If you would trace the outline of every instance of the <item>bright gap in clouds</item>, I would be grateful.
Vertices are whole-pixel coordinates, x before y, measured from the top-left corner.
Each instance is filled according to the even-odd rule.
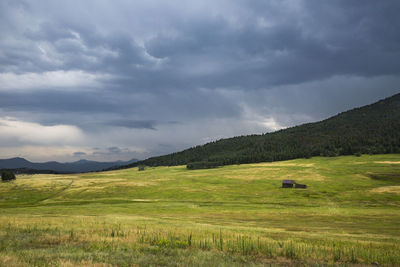
[[[47,126],[36,123],[21,121],[14,118],[6,117],[0,117],[0,141],[2,146],[7,145],[7,142],[21,144],[49,144],[56,145],[76,143],[83,139],[83,134],[81,130],[75,126],[69,125],[61,125]]]
[[[0,73],[0,90],[4,90],[6,91],[11,89],[16,90],[38,90],[49,89],[70,88],[67,90],[80,90],[86,87],[101,87],[103,81],[110,79],[110,75],[89,73],[81,70],[75,71],[66,71],[60,70],[58,71],[51,71],[40,73],[31,73],[17,74],[9,72],[4,73]]]

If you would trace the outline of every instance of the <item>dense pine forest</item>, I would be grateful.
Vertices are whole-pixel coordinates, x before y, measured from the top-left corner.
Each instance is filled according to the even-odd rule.
[[[395,153],[400,153],[400,93],[373,104],[351,110],[319,122],[306,124],[260,135],[240,136],[216,141],[165,156],[153,157],[124,167],[132,167],[140,165],[153,166],[170,166],[187,164],[188,169],[209,168],[225,165],[247,163],[266,162],[286,160],[298,158],[308,158],[314,156],[328,156]]]

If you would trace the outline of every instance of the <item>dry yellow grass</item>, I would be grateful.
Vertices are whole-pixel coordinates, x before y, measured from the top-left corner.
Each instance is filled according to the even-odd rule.
[[[8,255],[0,254],[0,266],[14,267],[22,267],[29,266],[28,264],[23,262],[16,256],[12,256]]]
[[[376,193],[391,193],[400,194],[400,186],[382,186],[384,187],[380,187],[372,189],[371,192]]]
[[[62,267],[74,267],[78,266],[93,267],[109,267],[114,265],[102,263],[94,263],[90,261],[86,261],[86,260],[79,262],[65,261],[61,260],[59,263],[59,266]],[[137,265],[131,265],[134,266],[139,266]]]

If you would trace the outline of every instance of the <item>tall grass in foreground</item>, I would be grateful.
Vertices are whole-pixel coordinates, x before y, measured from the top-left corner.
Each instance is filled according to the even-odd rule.
[[[1,229],[0,242],[0,255],[14,255],[21,262],[30,265],[46,265],[56,261],[68,260],[74,262],[91,261],[123,266],[132,264],[138,259],[121,257],[115,258],[109,254],[120,255],[132,255],[144,249],[150,249],[162,254],[175,253],[179,250],[194,251],[204,251],[219,252],[232,255],[241,255],[251,259],[273,259],[277,260],[286,259],[292,262],[308,264],[314,263],[335,264],[366,264],[377,263],[389,266],[400,266],[400,245],[370,242],[346,241],[331,239],[320,239],[310,240],[294,239],[278,240],[267,236],[254,234],[245,235],[229,231],[202,230],[197,232],[177,229],[166,229],[144,226],[110,225],[104,228],[80,228],[63,229],[51,226],[30,225],[18,226],[10,224]],[[44,255],[37,251],[44,250]]]
[[[267,237],[252,236],[239,234],[228,234],[221,231],[218,233],[196,234],[190,233],[186,234],[173,232],[147,232],[142,230],[138,230],[139,242],[160,247],[183,248],[193,248],[205,250],[217,250],[230,253],[236,253],[244,255],[252,255],[263,256],[269,258],[274,258],[283,257],[291,260],[327,262],[358,263],[370,263],[377,262],[390,265],[400,266],[400,246],[392,247],[385,247],[371,243],[359,243],[343,242],[335,240],[326,240],[307,242],[299,240],[274,240]]]

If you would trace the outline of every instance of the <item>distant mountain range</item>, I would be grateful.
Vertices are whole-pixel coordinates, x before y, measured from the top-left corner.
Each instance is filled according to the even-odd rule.
[[[216,141],[168,155],[150,158],[143,161],[133,163],[119,168],[126,168],[141,165],[153,166],[188,165],[188,169],[207,168],[233,164],[263,162],[286,160],[298,158],[306,158],[314,156],[329,156],[371,154],[400,153],[400,93],[393,96],[372,104],[344,112],[325,120],[313,123],[309,123],[261,135],[240,136]]]
[[[139,160],[133,159],[129,161],[102,162],[83,160],[66,163],[60,163],[55,161],[40,163],[34,163],[27,160],[23,158],[17,157],[16,158],[4,159],[0,159],[0,169],[7,169],[14,170],[21,173],[75,173],[86,172],[99,171],[113,167],[115,167],[130,164]]]

